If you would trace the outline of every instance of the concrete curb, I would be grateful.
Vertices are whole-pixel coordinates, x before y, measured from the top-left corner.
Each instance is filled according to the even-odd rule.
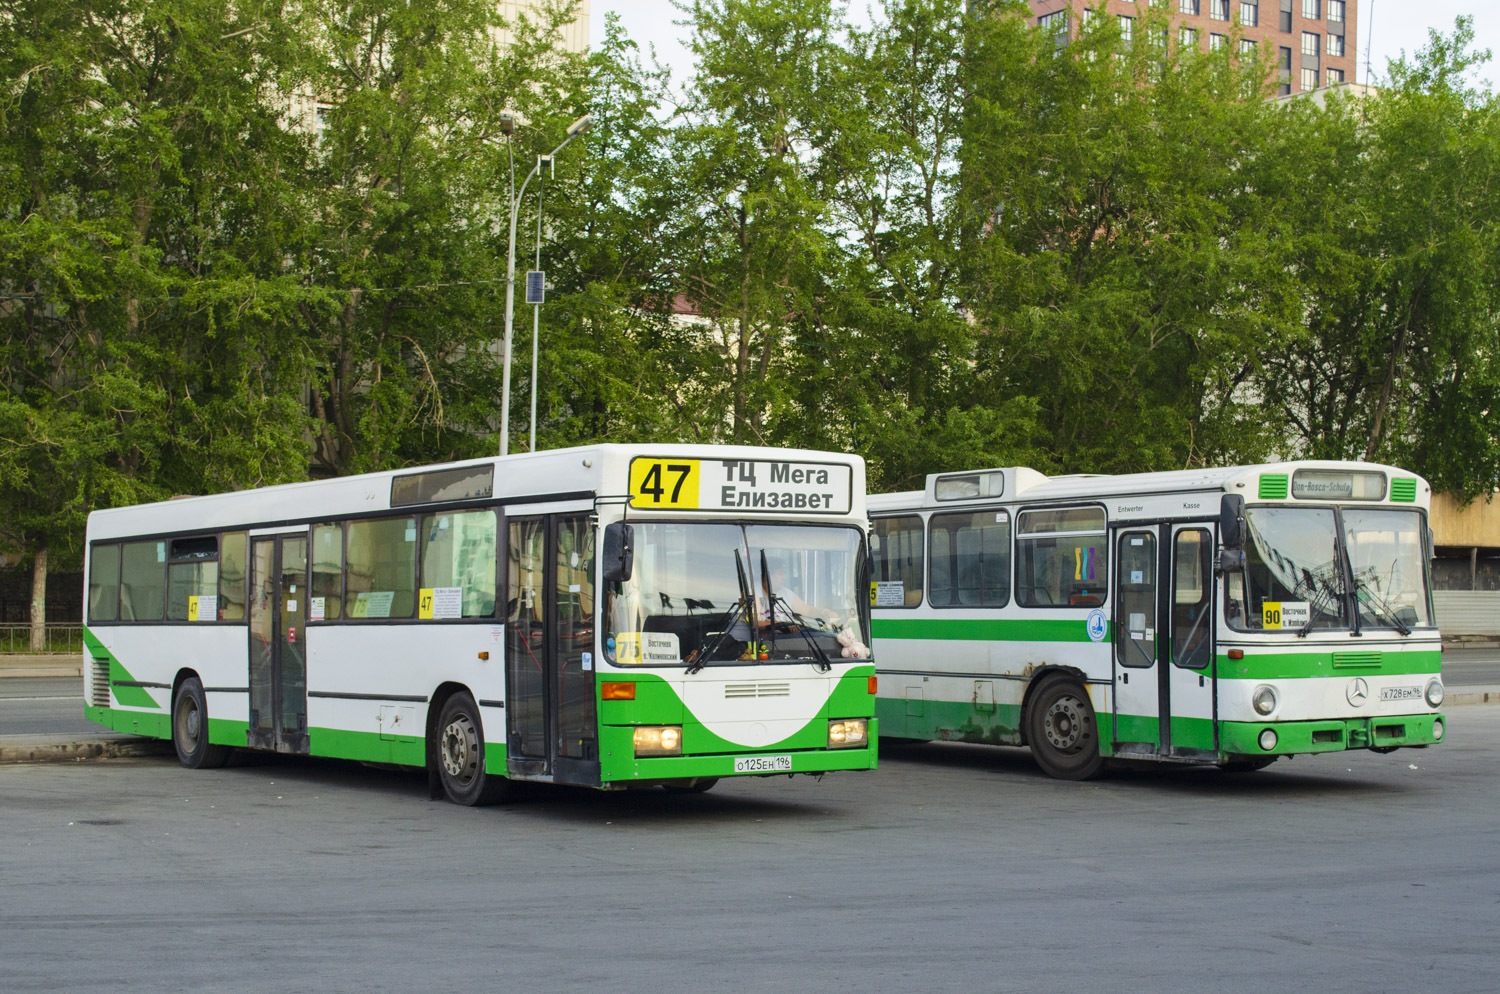
[[[131,736],[105,739],[79,739],[69,735],[50,736],[0,735],[0,764],[55,762],[170,754],[174,749],[170,741]]]
[[[0,656],[0,678],[82,678],[82,661],[81,654],[64,654],[62,655],[24,655]]]
[[[1448,688],[1443,703],[1445,707],[1481,704],[1500,704],[1500,685],[1481,686],[1477,685],[1458,688]]]

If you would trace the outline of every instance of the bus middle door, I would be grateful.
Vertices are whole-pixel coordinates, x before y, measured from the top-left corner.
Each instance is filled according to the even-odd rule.
[[[506,639],[507,767],[512,776],[593,785],[599,781],[593,650],[594,584],[594,522],[588,514],[509,518],[509,610]]]
[[[254,537],[251,543],[249,625],[250,652],[249,681],[250,720],[247,735],[247,746],[301,754],[309,751],[306,676],[306,645],[308,541],[306,532],[293,535]]]
[[[1116,589],[1113,624],[1113,681],[1112,736],[1115,755],[1125,758],[1158,758],[1170,732],[1162,716],[1168,713],[1161,678],[1158,613],[1160,600],[1157,580],[1160,564],[1158,527],[1122,528],[1116,536]]]

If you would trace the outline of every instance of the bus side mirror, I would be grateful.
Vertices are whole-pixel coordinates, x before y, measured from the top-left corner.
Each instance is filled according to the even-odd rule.
[[[1243,527],[1244,497],[1237,494],[1226,494],[1221,498],[1220,519],[1220,544],[1226,549],[1241,549],[1244,541]]]
[[[1220,519],[1220,534],[1221,546],[1217,573],[1221,574],[1243,572],[1245,567],[1245,554],[1242,548],[1244,540],[1243,520],[1244,502],[1243,496],[1235,494],[1226,494],[1221,498]]]
[[[602,561],[604,583],[630,581],[633,571],[633,555],[634,549],[633,530],[630,525],[622,522],[615,522],[606,526],[603,545]]]

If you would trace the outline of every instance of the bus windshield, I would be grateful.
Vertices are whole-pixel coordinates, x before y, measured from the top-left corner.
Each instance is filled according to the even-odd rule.
[[[1251,630],[1282,629],[1304,634],[1312,629],[1351,628],[1349,587],[1338,541],[1340,522],[1354,582],[1353,603],[1358,605],[1360,627],[1404,629],[1430,624],[1419,513],[1371,508],[1328,508],[1258,507],[1246,509],[1245,572],[1228,576],[1227,618],[1234,627]]]
[[[1342,515],[1346,545],[1350,558],[1361,625],[1369,627],[1413,627],[1430,625],[1421,516],[1415,511],[1360,509],[1344,509]]]
[[[859,530],[845,526],[632,522],[635,550],[632,577],[608,592],[605,653],[620,665],[698,666],[715,662],[821,661],[846,657],[845,649],[863,648],[865,603],[858,595],[863,542]]]

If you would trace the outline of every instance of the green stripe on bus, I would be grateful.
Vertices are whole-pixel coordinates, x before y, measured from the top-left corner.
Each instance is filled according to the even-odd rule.
[[[1335,656],[1343,653],[1301,651],[1291,652],[1261,651],[1247,646],[1242,659],[1232,660],[1221,652],[1218,659],[1218,678],[1223,679],[1269,680],[1315,677],[1348,677],[1352,675],[1418,675],[1439,674],[1441,666],[1440,650],[1381,651],[1378,664],[1359,668],[1355,674],[1350,669],[1335,664]]]
[[[1005,619],[983,618],[960,619],[894,618],[877,618],[872,621],[873,638],[954,641],[989,641],[1090,642],[1086,621],[1082,619]],[[1102,643],[1108,643],[1110,627],[1108,623]]]
[[[166,706],[158,702],[144,688],[131,686],[120,686],[119,682],[134,683],[135,678],[86,626],[83,631],[85,645],[90,655],[96,658],[107,658],[109,662],[109,678],[114,699],[122,706],[126,707],[164,710]]]

